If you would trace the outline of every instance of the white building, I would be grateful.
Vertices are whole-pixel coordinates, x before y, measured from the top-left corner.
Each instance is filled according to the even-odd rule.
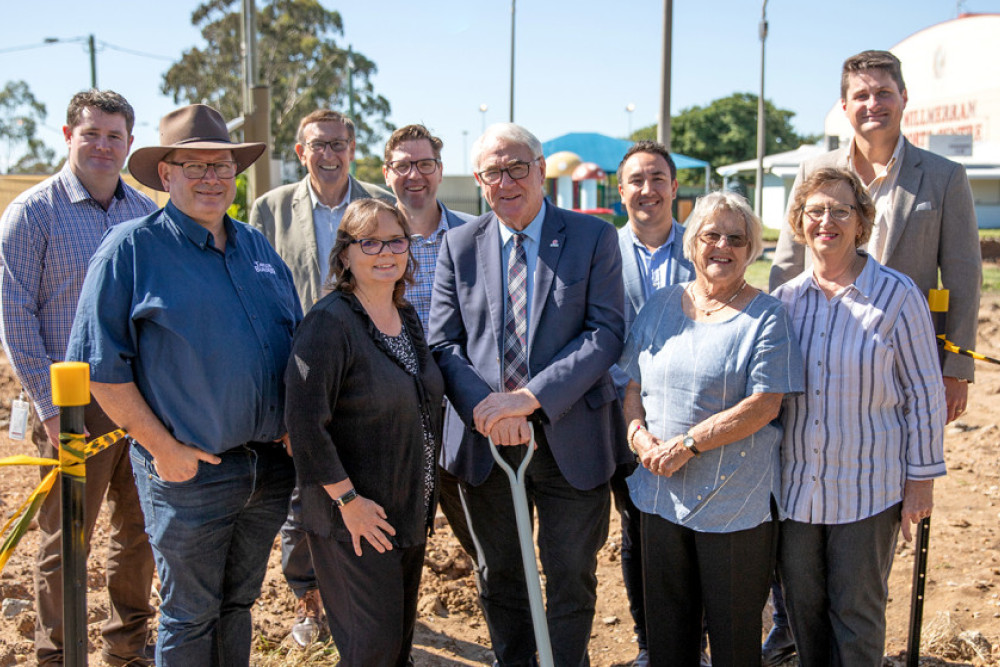
[[[889,50],[900,59],[909,97],[902,123],[903,134],[915,145],[943,154],[965,166],[973,192],[979,226],[983,228],[1000,228],[1000,38],[1000,14],[969,14],[916,32]],[[851,140],[852,130],[838,99],[827,114],[824,126],[825,146],[804,146],[794,151],[766,157],[762,211],[765,225],[779,227],[795,176],[802,161],[825,151],[827,146],[843,145]],[[756,169],[756,159],[723,167],[717,170],[725,178],[740,173],[751,176]],[[831,81],[831,87],[839,88],[839,82]]]

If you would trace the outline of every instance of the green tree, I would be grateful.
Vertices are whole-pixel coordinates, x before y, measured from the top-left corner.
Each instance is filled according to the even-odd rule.
[[[375,92],[370,79],[377,71],[376,64],[362,54],[341,48],[336,41],[343,33],[343,23],[339,12],[325,9],[318,0],[270,0],[257,10],[257,51],[260,82],[271,87],[271,129],[275,156],[294,161],[295,135],[300,118],[319,108],[330,108],[346,113],[349,107],[348,92],[349,61],[353,65],[355,117],[358,149],[362,155],[370,155],[372,146],[380,146],[382,137],[394,128],[385,120],[391,109],[388,100]],[[164,75],[161,91],[172,96],[176,103],[207,103],[218,109],[228,119],[242,114],[242,70],[240,36],[241,17],[238,0],[207,0],[192,13],[192,24],[199,28],[207,46],[190,48]]]
[[[6,141],[6,152],[4,162],[4,173],[52,173],[52,163],[55,159],[55,151],[48,147],[36,136],[38,127],[48,117],[45,105],[36,99],[25,81],[13,81],[6,84],[0,92],[0,141]]]
[[[685,109],[671,120],[671,150],[692,157],[708,161],[714,169],[730,164],[754,158],[756,154],[757,112],[757,95],[749,93],[735,93],[727,97],[715,100],[704,107],[696,106]],[[778,108],[765,99],[765,154],[794,150],[806,139],[797,134],[791,124],[794,112]],[[657,126],[653,125],[634,131],[632,140],[656,139]],[[696,180],[702,182],[702,174],[690,170],[679,173],[679,181],[685,183]]]
[[[360,181],[378,185],[388,190],[389,189],[382,172],[382,155],[370,155],[356,159],[356,178]]]

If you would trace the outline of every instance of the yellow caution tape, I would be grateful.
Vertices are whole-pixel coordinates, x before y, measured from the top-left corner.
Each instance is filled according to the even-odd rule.
[[[95,439],[84,445],[83,434],[60,433],[60,459],[19,455],[0,459],[0,466],[28,465],[33,466],[54,466],[0,530],[0,535],[7,534],[0,548],[0,570],[1,572],[53,485],[58,474],[62,472],[77,478],[85,478],[85,460],[123,438],[126,434],[125,429],[118,429]]]

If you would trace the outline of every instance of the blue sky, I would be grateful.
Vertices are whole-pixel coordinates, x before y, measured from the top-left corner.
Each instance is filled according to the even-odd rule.
[[[391,101],[393,123],[423,122],[445,140],[445,173],[462,173],[467,167],[467,149],[483,127],[480,104],[487,104],[486,123],[507,120],[509,103],[510,0],[426,0],[422,3],[386,0],[343,3],[321,0],[342,14],[345,31],[341,39],[379,64],[375,89]],[[544,141],[570,131],[595,131],[623,137],[630,127],[626,106],[633,103],[632,128],[655,123],[659,100],[663,0],[521,0],[517,3],[515,119]],[[23,78],[50,113],[40,136],[61,153],[65,106],[72,94],[89,85],[89,57],[84,43],[61,43],[20,50],[9,50],[41,44],[46,37],[66,39],[94,34],[100,45],[97,56],[98,84],[124,94],[137,110],[136,147],[157,143],[158,118],[177,105],[159,93],[163,72],[189,47],[202,44],[199,32],[189,22],[198,0],[101,0],[38,0],[8,4],[0,31],[0,83]],[[845,57],[868,48],[889,48],[915,32],[965,12],[1000,12],[1000,0],[844,0],[820,3],[808,0],[769,0],[765,98],[797,113],[793,123],[800,132],[821,132],[825,114],[838,97],[840,65]],[[752,0],[674,0],[672,113],[737,92],[755,92],[759,86],[760,44],[757,33],[762,3]],[[141,57],[118,49],[154,54],[162,58]]]

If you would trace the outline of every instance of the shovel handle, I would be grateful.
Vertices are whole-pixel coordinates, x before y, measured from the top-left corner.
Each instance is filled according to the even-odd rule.
[[[539,662],[540,667],[550,667],[554,665],[543,600],[538,566],[535,555],[531,517],[524,481],[526,471],[535,451],[535,436],[534,425],[529,422],[531,434],[527,452],[516,471],[501,457],[497,447],[491,437],[487,435],[491,453],[494,459],[507,475],[511,489],[523,566]]]

